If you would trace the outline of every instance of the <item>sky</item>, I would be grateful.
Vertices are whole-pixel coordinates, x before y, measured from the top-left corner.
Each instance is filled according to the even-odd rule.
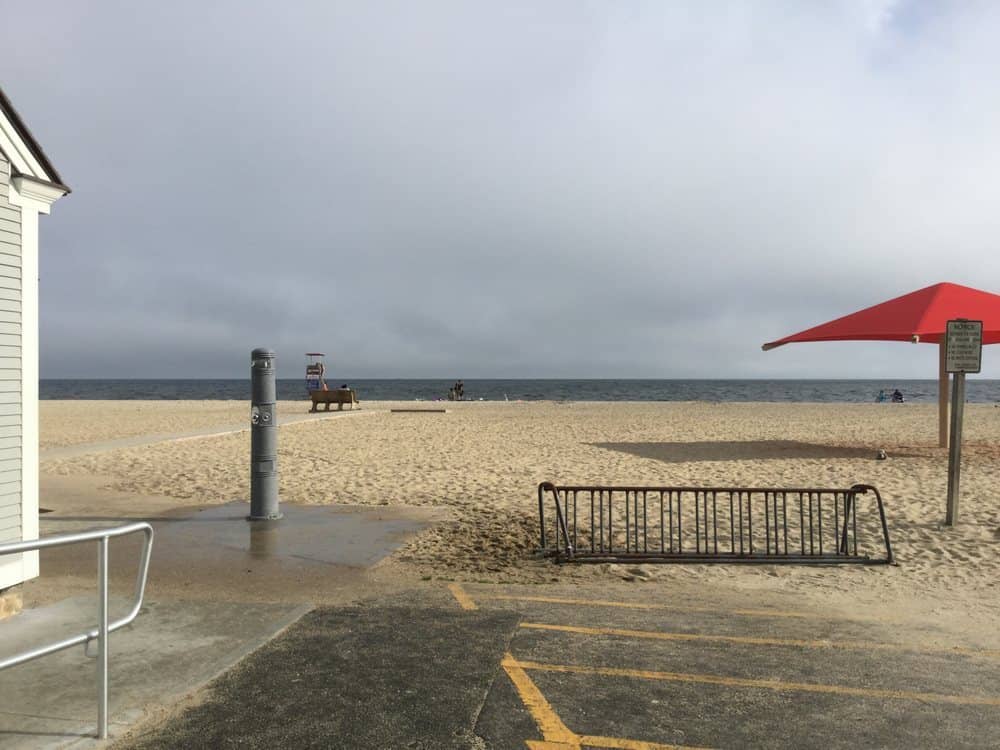
[[[325,351],[331,377],[531,377],[626,378],[937,377],[937,347],[896,343],[802,344],[762,353],[762,343],[942,280],[1000,292],[1000,4],[992,2],[502,2],[125,2],[57,0],[0,5],[7,44],[0,44],[0,83],[72,190],[41,224],[41,378],[246,377],[252,348],[268,345],[278,352],[279,377],[299,377],[306,351]],[[983,377],[1000,377],[1000,352],[984,351]]]

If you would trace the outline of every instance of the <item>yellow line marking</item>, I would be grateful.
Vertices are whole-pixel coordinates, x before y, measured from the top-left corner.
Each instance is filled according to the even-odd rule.
[[[581,745],[593,747],[608,748],[615,750],[709,750],[705,748],[697,748],[686,746],[670,745],[629,739],[584,735],[579,737]]]
[[[474,601],[469,596],[459,584],[455,583],[452,583],[447,586],[463,610],[477,610],[478,608]]]
[[[524,670],[625,677],[657,680],[769,689],[779,691],[795,691],[836,694],[878,698],[888,698],[952,704],[1000,706],[1000,697],[963,696],[870,688],[858,688],[823,684],[786,682],[775,680],[741,678],[711,675],[615,668],[549,664],[536,662],[514,660],[510,657],[512,663]]]
[[[548,603],[582,606],[593,606],[645,610],[668,610],[692,612],[700,612],[762,617],[802,618],[832,620],[865,619],[867,618],[832,618],[822,614],[773,610],[756,610],[750,609],[722,610],[705,607],[640,603],[634,602],[619,602],[603,600],[586,600],[539,596],[522,596],[480,593],[476,595],[483,599]]]
[[[580,748],[579,737],[567,728],[534,683],[511,654],[506,653],[501,664],[515,686],[522,701],[534,719],[547,743],[561,743],[574,748]]]
[[[525,671],[522,664],[509,653],[506,653],[501,664],[513,683],[522,701],[531,714],[543,736],[543,741],[527,740],[526,744],[529,750],[580,750],[582,745],[615,750],[708,750],[706,749],[656,743],[629,739],[598,736],[578,735],[566,726]]]
[[[537,629],[593,635],[609,635],[634,638],[673,641],[704,641],[756,645],[788,646],[819,649],[823,648],[865,650],[888,650],[966,654],[993,657],[1000,657],[1000,651],[985,650],[981,651],[959,647],[912,646],[908,645],[862,641],[840,641],[788,639],[741,636],[633,630],[612,628],[575,626],[526,622],[519,625],[523,628]]]

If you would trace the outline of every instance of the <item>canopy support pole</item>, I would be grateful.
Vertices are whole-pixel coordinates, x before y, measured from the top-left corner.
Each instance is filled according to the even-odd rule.
[[[948,412],[949,390],[949,376],[946,370],[946,345],[945,336],[942,335],[939,345],[939,447],[944,448],[948,446]]]

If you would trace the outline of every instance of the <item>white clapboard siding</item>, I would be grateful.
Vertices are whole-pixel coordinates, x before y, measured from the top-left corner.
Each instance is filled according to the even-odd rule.
[[[0,544],[10,542],[15,542],[22,541],[22,536],[20,516],[12,518],[0,520]],[[0,498],[0,503],[4,503],[8,500],[16,500],[20,503],[20,495],[19,494],[6,498]]]
[[[21,357],[21,211],[9,202],[10,165],[0,153],[0,543],[20,540],[22,535],[21,459],[22,452]]]
[[[5,485],[11,487],[11,491],[0,494],[0,510],[3,514],[0,518],[0,544],[7,542],[20,541],[22,537],[22,527],[20,483]]]

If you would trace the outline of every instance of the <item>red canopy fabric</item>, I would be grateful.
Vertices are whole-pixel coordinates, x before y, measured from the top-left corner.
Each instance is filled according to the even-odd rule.
[[[818,341],[851,340],[869,340],[910,341],[917,335],[920,343],[940,343],[943,339],[947,321],[959,318],[983,321],[983,344],[1000,343],[1000,296],[965,286],[949,283],[938,283],[766,344],[762,348],[766,351],[788,343]]]

